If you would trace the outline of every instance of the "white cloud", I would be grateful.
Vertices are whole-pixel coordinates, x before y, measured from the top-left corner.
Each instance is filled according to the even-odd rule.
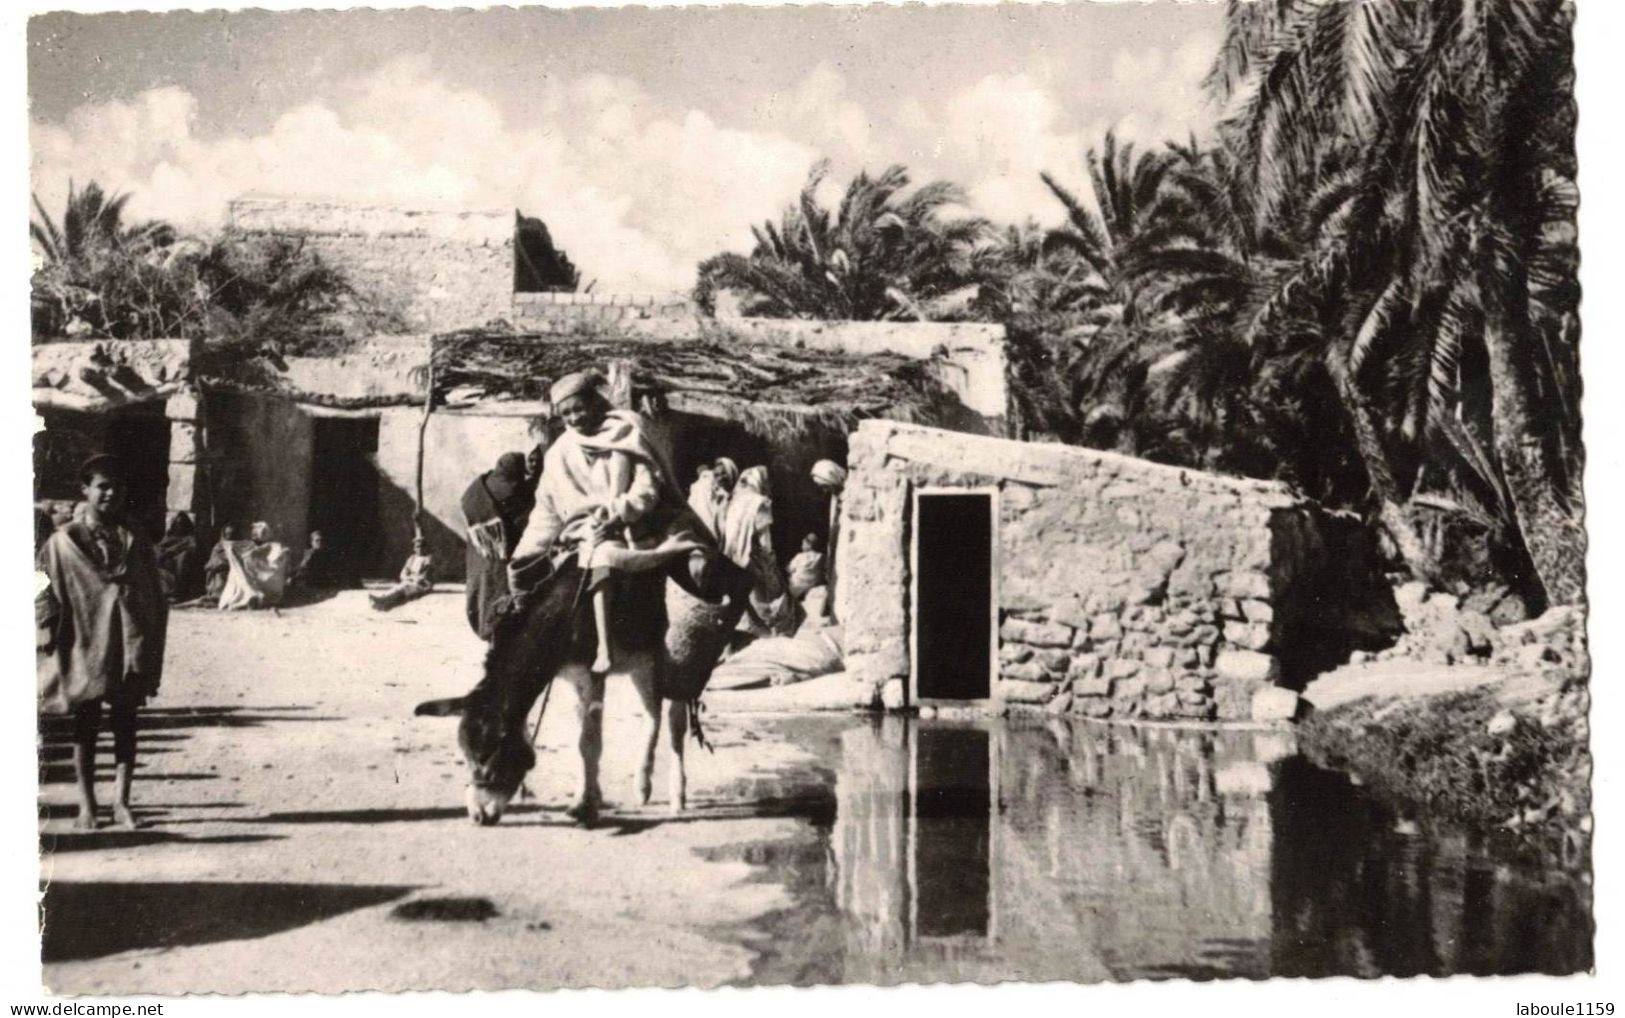
[[[937,146],[944,159],[975,170],[965,176],[975,210],[998,221],[1019,221],[1031,215],[1046,221],[1055,219],[1058,207],[1039,176],[1046,171],[1068,180],[1082,172],[1082,155],[1089,139],[1064,125],[1062,105],[1050,90],[1025,74],[1005,77],[989,76],[948,101],[938,124]]]
[[[448,86],[416,60],[400,60],[348,85],[333,104],[310,104],[287,111],[261,135],[200,138],[194,134],[196,99],[180,89],[155,89],[132,100],[82,106],[62,125],[32,124],[33,185],[51,210],[60,208],[71,177],[134,193],[130,213],[206,229],[221,222],[229,199],[248,193],[327,198],[353,202],[519,208],[545,218],[558,241],[602,288],[687,288],[699,259],[747,240],[750,221],[768,216],[793,193],[816,155],[812,149],[782,136],[728,129],[696,110],[679,116],[663,115],[631,82],[594,76],[549,90],[534,123],[508,124],[494,105],[477,93]]]
[[[988,76],[956,91],[861,103],[838,68],[821,63],[784,92],[761,97],[752,129],[721,123],[712,114],[648,93],[635,81],[601,75],[545,80],[527,100],[524,117],[506,116],[488,97],[445,81],[422,59],[402,58],[340,85],[328,99],[288,109],[259,134],[199,135],[197,97],[169,86],[127,100],[81,105],[60,124],[31,123],[33,184],[49,209],[60,209],[71,177],[134,193],[130,213],[201,228],[219,224],[231,197],[255,193],[370,203],[520,209],[545,219],[557,240],[601,289],[687,288],[697,262],[720,250],[747,250],[750,228],[792,200],[814,160],[829,156],[835,168],[825,190],[834,195],[856,170],[903,162],[918,180],[945,178],[965,184],[976,211],[1000,221],[1058,221],[1062,211],[1038,176],[1050,171],[1087,198],[1082,153],[1114,125],[1125,139],[1147,144],[1182,135],[1205,120],[1199,83],[1214,42],[1196,38],[1175,49],[1120,50],[1105,68],[1071,85],[1058,84],[1047,71]]]

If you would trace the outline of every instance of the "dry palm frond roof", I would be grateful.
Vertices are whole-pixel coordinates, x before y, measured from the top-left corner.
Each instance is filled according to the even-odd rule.
[[[855,354],[701,338],[678,341],[606,338],[471,330],[436,336],[433,349],[435,399],[438,405],[455,389],[486,399],[545,400],[551,381],[571,372],[591,368],[602,370],[617,360],[632,364],[634,390],[643,398],[652,396],[681,411],[725,417],[770,436],[822,426],[846,430],[865,417],[882,417],[922,423],[945,423],[969,412],[934,376],[930,362],[891,353]]]

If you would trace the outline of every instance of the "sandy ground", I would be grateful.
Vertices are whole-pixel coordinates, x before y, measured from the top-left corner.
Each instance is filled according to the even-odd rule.
[[[411,716],[422,699],[459,694],[474,682],[483,648],[463,622],[460,592],[437,593],[387,615],[371,612],[360,591],[280,613],[175,612],[164,688],[144,720],[136,804],[150,829],[73,833],[65,747],[47,747],[42,803],[46,913],[44,983],[56,994],[441,989],[631,985],[708,985],[748,979],[752,958],[750,923],[790,903],[786,890],[715,848],[784,837],[795,820],[761,815],[776,781],[806,762],[799,749],[773,735],[770,720],[715,712],[707,716],[715,754],[689,751],[691,811],[680,819],[666,816],[664,746],[650,807],[631,806],[639,711],[629,685],[612,683],[608,697],[604,784],[612,808],[600,827],[573,827],[562,814],[578,779],[573,693],[556,688],[542,728],[533,800],[490,830],[470,825],[461,806],[465,778],[451,720]],[[845,687],[825,683],[838,701]]]

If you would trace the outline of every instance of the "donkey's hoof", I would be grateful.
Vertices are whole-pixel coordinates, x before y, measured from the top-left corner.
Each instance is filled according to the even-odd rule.
[[[685,800],[674,800],[669,804],[668,811],[671,816],[679,816],[685,813],[687,808]]]
[[[648,805],[652,797],[652,776],[648,774],[639,774],[638,779],[638,794],[641,805]]]
[[[584,827],[590,827],[595,824],[599,816],[599,803],[588,800],[583,800],[577,802],[566,809],[566,815]]]

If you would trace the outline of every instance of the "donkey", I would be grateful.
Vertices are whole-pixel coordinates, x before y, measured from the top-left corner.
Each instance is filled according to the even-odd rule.
[[[496,824],[536,759],[525,721],[535,701],[555,678],[570,682],[578,694],[582,775],[581,791],[567,814],[584,825],[594,824],[602,805],[599,774],[606,675],[591,672],[597,638],[581,570],[572,557],[498,622],[479,682],[466,696],[420,703],[414,713],[429,716],[461,715],[457,739],[472,774],[466,803],[471,820],[482,826]],[[652,771],[661,728],[663,701],[667,701],[665,720],[672,736],[671,811],[686,809],[685,740],[697,702],[734,628],[747,611],[756,576],[722,556],[708,553],[694,569],[684,560],[667,572],[625,573],[611,605],[611,632],[615,634],[610,675],[624,675],[633,682],[649,724],[637,775],[639,799],[646,804],[652,796]]]

